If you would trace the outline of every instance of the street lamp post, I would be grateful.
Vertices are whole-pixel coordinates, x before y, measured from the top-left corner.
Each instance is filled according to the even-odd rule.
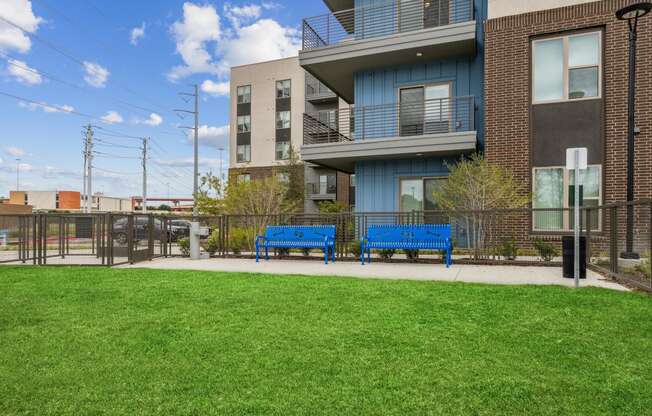
[[[635,138],[636,131],[635,122],[635,87],[636,65],[636,43],[638,19],[649,13],[652,8],[652,3],[648,2],[642,2],[629,5],[617,11],[615,16],[620,20],[625,20],[628,22],[629,34],[629,53],[628,118],[627,161],[627,201],[626,236],[626,245],[625,250],[621,255],[622,258],[634,259],[639,259],[639,254],[634,252],[633,245],[633,213],[634,208],[631,203],[634,198],[634,178]]]

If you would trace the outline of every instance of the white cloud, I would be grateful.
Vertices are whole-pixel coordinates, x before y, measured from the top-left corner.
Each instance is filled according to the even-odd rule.
[[[35,33],[43,19],[34,15],[32,8],[32,4],[30,0],[2,0],[0,3],[0,16],[2,16],[19,26],[29,33]],[[31,41],[28,35],[19,29],[4,21],[0,21],[0,51],[16,51],[22,53],[27,53],[31,48]]]
[[[300,32],[293,28],[283,26],[271,19],[260,19],[252,24],[239,28],[235,37],[221,42],[218,48],[218,52],[222,57],[219,64],[220,73],[227,74],[232,66],[277,59],[296,55],[300,47]]]
[[[47,113],[70,113],[74,111],[74,107],[67,105],[53,105],[45,103],[37,103],[20,101],[18,104],[20,108],[25,108],[31,111],[39,110],[39,109]]]
[[[123,118],[120,114],[115,111],[108,111],[105,115],[101,117],[101,121],[107,124],[118,124],[124,122]]]
[[[7,68],[8,73],[21,83],[28,85],[36,85],[41,84],[43,80],[41,75],[34,69],[29,67],[25,61],[11,59],[7,61],[9,64]]]
[[[145,25],[144,21],[140,27],[136,27],[132,29],[131,34],[130,43],[135,46],[137,45],[139,41],[145,35],[146,23]]]
[[[210,5],[200,6],[187,2],[183,6],[183,19],[174,23],[171,28],[176,44],[176,50],[185,64],[175,67],[167,75],[172,80],[176,80],[194,73],[215,73],[215,67],[210,54],[206,49],[207,43],[219,41],[221,35],[220,18],[214,7]]]
[[[93,62],[83,61],[85,73],[84,80],[91,86],[97,88],[104,88],[109,77],[110,73],[107,69],[96,63]]]
[[[160,125],[163,121],[163,118],[159,115],[155,113],[151,113],[148,119],[143,121],[144,124],[151,126],[156,126]]]
[[[240,6],[233,6],[227,3],[224,6],[224,12],[226,16],[230,21],[233,26],[238,27],[244,22],[256,19],[260,17],[262,11],[261,6],[252,4]]]
[[[211,80],[205,80],[201,85],[201,91],[214,96],[229,96],[230,92],[230,84],[228,81],[222,82],[215,82]]]
[[[261,18],[263,11],[279,8],[277,3],[252,4],[241,6],[224,5],[224,15],[229,26],[222,27],[220,17],[212,5],[198,6],[191,3],[184,3],[184,18],[174,23],[171,30],[175,40],[177,51],[181,56],[184,64],[171,69],[168,74],[169,79],[173,81],[197,73],[214,74],[219,78],[218,83],[226,82],[232,66],[282,58],[296,55],[300,47],[300,31],[295,28],[284,26],[269,18]],[[209,49],[210,43],[215,43],[215,49]]]
[[[172,167],[194,167],[194,158],[182,158],[180,159],[174,159],[164,160],[162,159],[156,160],[156,163],[161,166]],[[199,166],[219,166],[219,159],[211,158],[199,158]]]
[[[27,153],[21,148],[13,146],[10,146],[5,148],[5,153],[11,157],[16,158],[24,156]]]
[[[216,127],[214,126],[202,125],[199,129],[198,138],[201,145],[217,148],[226,148],[228,144],[229,129],[228,125]],[[193,138],[193,130],[188,130],[188,141],[192,142]]]

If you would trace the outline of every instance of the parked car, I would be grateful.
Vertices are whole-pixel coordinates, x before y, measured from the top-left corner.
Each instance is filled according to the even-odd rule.
[[[171,220],[170,223],[169,229],[170,236],[170,240],[174,242],[181,238],[185,238],[189,237],[190,233],[190,220]]]
[[[145,217],[134,217],[133,232],[134,234],[133,238],[137,241],[149,239],[149,218]],[[128,230],[128,217],[117,219],[113,224],[113,238],[121,245],[127,244]],[[153,240],[162,240],[164,233],[160,221],[154,221],[154,225]],[[169,233],[167,237],[172,237]]]

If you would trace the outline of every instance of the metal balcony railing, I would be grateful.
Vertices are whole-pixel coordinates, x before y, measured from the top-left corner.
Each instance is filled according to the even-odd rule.
[[[303,19],[303,36],[302,49],[307,50],[354,40],[358,40],[443,26],[473,20],[473,0],[390,0],[385,4],[366,7],[359,7],[307,18]]]
[[[309,100],[323,99],[328,98],[332,98],[336,97],[336,94],[322,83],[316,78],[310,74],[306,72],[306,98]]]
[[[332,177],[328,177],[328,183],[321,182],[309,183],[307,185],[307,192],[309,196],[318,195],[327,195],[331,194],[335,195],[337,193],[336,176],[332,174]]]
[[[386,138],[402,136],[415,136],[470,131],[475,131],[475,108],[473,96],[425,100],[419,102],[403,103],[395,103],[383,105],[360,107],[353,107],[326,112],[314,113],[304,113],[304,144],[315,144],[349,142],[355,140],[362,140]]]

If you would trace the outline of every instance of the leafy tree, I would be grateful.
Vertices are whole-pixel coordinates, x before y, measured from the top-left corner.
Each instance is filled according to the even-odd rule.
[[[305,195],[304,176],[304,165],[301,161],[299,155],[292,146],[290,146],[289,155],[289,159],[282,164],[274,168],[274,172],[277,178],[282,175],[287,179],[284,183],[286,187],[284,198],[285,200],[285,208],[289,211],[293,211],[302,207]]]
[[[224,187],[221,179],[217,176],[212,174],[212,172],[209,172],[200,178],[199,188],[197,198],[197,205],[199,213],[206,215],[218,215],[224,213],[223,200]]]
[[[323,201],[318,205],[319,213],[340,213],[348,211],[348,206],[339,201]]]
[[[448,212],[451,217],[460,220],[465,225],[467,238],[467,246],[474,249],[475,258],[482,258],[486,253],[487,243],[491,242],[493,237],[492,232],[494,223],[497,219],[495,215],[489,215],[486,210],[517,208],[524,207],[530,200],[530,195],[524,195],[517,191],[519,184],[511,173],[500,166],[492,164],[477,153],[449,167],[449,173],[448,180],[443,182],[441,186],[432,191],[434,199],[440,208]]]

